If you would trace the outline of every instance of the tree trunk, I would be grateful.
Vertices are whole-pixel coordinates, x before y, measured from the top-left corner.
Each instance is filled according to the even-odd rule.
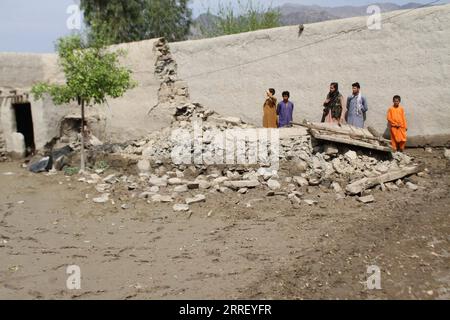
[[[84,103],[85,103],[83,99],[81,99],[81,159],[80,172],[83,173],[84,173],[85,169],[85,108]]]

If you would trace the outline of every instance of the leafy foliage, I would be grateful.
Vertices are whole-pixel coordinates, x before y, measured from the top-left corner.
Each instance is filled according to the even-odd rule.
[[[65,167],[64,170],[65,175],[68,176],[73,176],[79,173],[80,172],[80,168],[76,167]]]
[[[84,12],[85,21],[90,29],[89,37],[92,41],[97,42],[101,39],[108,44],[113,44],[136,41],[154,38],[163,37],[170,41],[185,40],[189,33],[192,18],[192,13],[188,5],[190,0],[111,0],[107,1],[103,0],[81,0],[81,7]]]
[[[209,9],[207,15],[212,18],[209,20],[213,23],[207,27],[201,27],[202,34],[211,37],[234,34],[278,27],[281,25],[281,14],[279,10],[274,9],[270,6],[264,6],[259,2],[255,2],[252,0],[247,0],[246,4],[238,0],[238,9],[230,2],[227,4],[219,3],[218,12],[214,14]]]
[[[83,41],[81,37],[79,35],[62,38],[57,41],[57,49],[59,57],[59,61],[66,78],[66,83],[63,85],[44,83],[39,83],[32,88],[32,93],[36,100],[41,99],[44,94],[49,94],[56,105],[66,104],[76,100],[80,105],[82,100],[88,105],[105,103],[108,97],[115,98],[123,96],[126,91],[136,86],[136,84],[131,77],[131,71],[119,65],[119,58],[125,55],[125,52],[119,50],[115,52],[107,49],[103,44],[99,44],[89,47]]]

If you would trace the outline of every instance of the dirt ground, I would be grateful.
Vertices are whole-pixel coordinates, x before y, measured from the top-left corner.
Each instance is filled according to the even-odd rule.
[[[423,189],[414,192],[404,187],[394,192],[372,191],[377,202],[365,205],[350,197],[337,201],[332,191],[318,188],[310,189],[307,198],[319,201],[315,206],[302,205],[296,210],[284,196],[267,198],[265,190],[251,190],[246,196],[234,193],[207,195],[207,203],[192,205],[192,214],[174,213],[170,204],[149,204],[142,200],[133,200],[131,209],[123,210],[120,203],[94,204],[91,199],[97,195],[94,186],[80,183],[76,177],[38,175],[25,171],[19,162],[0,163],[0,299],[450,299],[450,219],[450,164],[439,149],[429,153],[419,149],[407,152],[426,164],[430,176],[409,178]],[[81,267],[81,290],[68,290],[66,269],[70,264]],[[370,290],[366,288],[367,267],[377,265],[381,271],[381,290]]]

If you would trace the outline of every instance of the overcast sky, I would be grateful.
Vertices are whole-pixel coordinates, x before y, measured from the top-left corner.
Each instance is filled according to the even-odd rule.
[[[68,28],[66,22],[70,16],[67,12],[69,6],[79,2],[76,0],[0,0],[0,51],[17,52],[54,52],[54,40],[71,32]],[[272,2],[274,6],[286,3],[309,4],[315,4],[325,6],[356,5],[364,5],[375,2],[390,2],[400,4],[411,2],[428,3],[432,0],[375,0],[371,1],[359,0],[280,0],[267,1],[261,1],[268,4]],[[191,0],[194,15],[204,12],[209,7],[214,9],[217,4],[218,0]],[[238,0],[223,0],[222,2],[235,2]],[[449,2],[449,0],[443,0],[443,2]]]

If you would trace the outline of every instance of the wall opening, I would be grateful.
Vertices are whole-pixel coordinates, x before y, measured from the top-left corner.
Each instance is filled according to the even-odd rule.
[[[16,103],[18,104],[13,104],[13,108],[15,113],[16,123],[17,132],[21,133],[25,139],[26,155],[29,156],[35,152],[35,147],[34,130],[32,114],[31,107],[31,103]]]

